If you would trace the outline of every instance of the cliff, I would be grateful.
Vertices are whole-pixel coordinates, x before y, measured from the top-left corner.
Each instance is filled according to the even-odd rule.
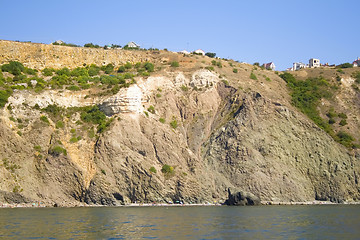
[[[7,103],[0,111],[0,177],[0,202],[26,202],[41,201],[49,205],[70,206],[80,204],[120,205],[135,202],[164,202],[181,200],[189,203],[224,202],[228,195],[227,188],[235,188],[252,194],[264,201],[296,201],[329,200],[335,202],[358,201],[360,197],[359,172],[359,151],[344,147],[291,104],[291,97],[285,81],[274,72],[228,60],[215,59],[222,64],[213,64],[214,59],[202,56],[184,56],[176,53],[164,52],[89,49],[0,41],[0,62],[4,64],[11,60],[22,62],[25,66],[41,70],[45,67],[76,67],[93,64],[102,65],[110,63],[119,66],[127,62],[154,62],[156,70],[148,76],[136,75],[130,86],[122,88],[114,94],[100,94],[107,90],[107,84],[92,85],[89,89],[73,91],[64,88],[50,88],[39,91],[32,89],[14,90]],[[348,106],[342,99],[346,97],[340,93],[351,90],[353,95],[345,95],[349,101],[356,101],[357,92],[352,90],[350,86],[343,84],[338,92],[337,108],[342,104],[348,109],[349,125],[358,134],[358,105]],[[86,115],[94,112],[105,113],[106,117],[98,125],[87,120]],[[180,67],[174,68],[168,64],[178,60]],[[250,73],[254,73],[258,80],[250,79]],[[106,125],[106,130],[98,131],[102,124]],[[91,106],[98,106],[97,110],[87,110]]]

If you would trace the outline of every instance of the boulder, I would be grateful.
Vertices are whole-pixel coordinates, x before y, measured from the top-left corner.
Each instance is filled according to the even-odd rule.
[[[260,205],[261,203],[260,198],[251,193],[246,192],[241,190],[237,190],[228,188],[228,198],[225,202],[226,205],[232,206],[236,206],[255,205]]]

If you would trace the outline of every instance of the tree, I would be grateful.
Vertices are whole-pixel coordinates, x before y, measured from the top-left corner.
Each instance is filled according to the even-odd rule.
[[[205,55],[211,58],[214,58],[216,55],[216,53],[209,52],[208,51]]]

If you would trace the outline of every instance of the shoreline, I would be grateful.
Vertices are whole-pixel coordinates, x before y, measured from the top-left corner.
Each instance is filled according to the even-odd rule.
[[[0,203],[0,209],[5,208],[66,208],[87,207],[91,207],[89,208],[96,207],[186,207],[207,206],[211,207],[216,206],[228,206],[223,204],[217,203],[199,203],[191,204],[185,203],[181,204],[159,203],[133,203],[129,204],[112,206],[106,205],[89,205],[84,203],[70,204],[65,206],[59,206],[55,204],[51,204],[47,203],[38,202],[36,203],[20,203],[16,204],[4,203]],[[278,206],[276,205],[284,206],[307,205],[307,206],[316,205],[360,205],[360,202],[353,202],[335,203],[328,201],[317,201],[313,201],[299,202],[283,202],[265,201],[261,201],[261,204],[257,206]]]

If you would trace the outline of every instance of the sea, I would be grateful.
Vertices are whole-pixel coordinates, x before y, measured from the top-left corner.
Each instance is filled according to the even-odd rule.
[[[310,205],[273,206],[251,206],[241,207],[219,206],[183,206],[161,207],[89,207],[67,208],[6,208],[0,209],[0,239],[360,239],[360,205]]]

